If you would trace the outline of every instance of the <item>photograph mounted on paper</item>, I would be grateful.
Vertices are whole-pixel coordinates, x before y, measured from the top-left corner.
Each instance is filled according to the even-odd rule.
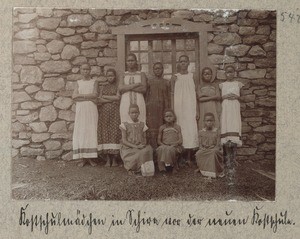
[[[135,10],[32,8],[13,8],[12,96],[12,198],[34,200],[176,200],[189,201],[210,200],[275,201],[276,85],[276,11],[266,10],[223,10],[219,9],[165,10]]]

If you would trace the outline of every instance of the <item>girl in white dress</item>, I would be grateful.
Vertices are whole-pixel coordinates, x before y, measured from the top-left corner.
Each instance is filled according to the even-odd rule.
[[[143,94],[145,94],[147,89],[146,77],[144,73],[139,71],[138,70],[137,58],[135,54],[131,53],[127,55],[126,64],[127,70],[125,73],[123,78],[121,78],[119,85],[119,91],[121,95],[120,108],[120,113],[121,123],[130,121],[130,118],[128,114],[129,106],[132,104],[137,104],[139,108],[140,114],[140,118],[141,122],[146,122],[146,109],[145,102]]]
[[[77,85],[73,93],[72,97],[76,103],[76,108],[75,121],[73,135],[73,159],[80,159],[81,161],[77,166],[82,167],[89,162],[93,166],[98,165],[91,158],[97,158],[97,135],[98,113],[96,104],[97,100],[98,92],[98,82],[94,79],[90,79],[90,66],[87,64],[83,64],[80,68],[80,72],[83,78],[77,81]]]
[[[194,77],[193,73],[188,72],[189,61],[189,57],[185,55],[179,56],[179,73],[175,74],[171,79],[171,88],[172,100],[174,111],[177,117],[177,124],[181,127],[183,142],[183,146],[187,153],[187,162],[191,167],[191,155],[192,149],[198,148],[198,136],[197,121],[199,118],[198,106],[197,105],[196,90],[198,87],[198,82]]]
[[[241,99],[240,94],[240,89],[244,86],[243,83],[234,80],[235,70],[233,66],[229,65],[225,69],[227,81],[218,85],[221,90],[222,100],[221,126],[221,145],[225,144],[229,140],[234,143],[240,146],[242,145],[241,136],[241,123],[240,104],[239,100]]]

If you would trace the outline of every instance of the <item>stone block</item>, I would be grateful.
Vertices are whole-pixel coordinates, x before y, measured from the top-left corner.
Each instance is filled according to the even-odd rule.
[[[263,96],[267,94],[268,92],[268,90],[266,89],[263,89],[259,90],[254,90],[254,92],[252,92],[258,96]]]
[[[28,40],[24,40],[20,41],[14,41],[13,44],[13,54],[22,54],[34,52],[36,51],[36,43],[32,41]]]
[[[271,31],[271,29],[269,25],[261,25],[257,27],[256,35],[257,34],[266,35],[270,35]]]
[[[55,32],[51,31],[42,30],[40,33],[40,37],[43,39],[48,40],[54,40],[59,38],[59,34]]]
[[[55,133],[51,135],[51,139],[65,139],[72,140],[72,136],[73,136],[72,132],[67,132],[65,133]]]
[[[12,148],[11,151],[11,157],[14,158],[19,154],[19,150],[17,149]]]
[[[61,145],[62,144],[58,141],[53,140],[49,140],[43,143],[47,151],[48,150],[56,150],[60,149]]]
[[[105,21],[108,25],[117,26],[119,25],[121,20],[122,16],[105,16]]]
[[[77,81],[81,79],[82,78],[81,74],[69,74],[71,75],[67,75],[67,81]]]
[[[24,125],[19,122],[14,122],[14,124],[13,122],[11,126],[12,132],[20,132],[25,131],[26,127],[25,129],[25,125]]]
[[[46,106],[42,108],[41,108],[39,116],[41,122],[42,121],[55,121],[57,117],[57,113],[55,109],[52,105],[48,105],[50,106]]]
[[[219,55],[213,54],[208,57],[211,63],[214,64],[230,63],[234,63],[235,61],[235,57],[224,55]]]
[[[237,151],[237,155],[241,155],[245,156],[244,155],[246,156],[251,155],[255,155],[255,154],[257,150],[257,148],[248,148],[244,147],[242,148],[238,148]]]
[[[213,20],[213,16],[212,14],[202,13],[203,14],[196,15],[193,17],[193,21],[196,22],[209,22]]]
[[[75,34],[75,29],[69,28],[62,28],[60,27],[56,29],[56,32],[61,35],[66,36],[70,36]]]
[[[268,51],[275,52],[276,50],[276,43],[274,42],[268,42],[264,44],[263,47],[266,52],[270,52]]]
[[[185,19],[192,19],[194,15],[194,12],[193,11],[185,10],[177,10],[179,11],[174,11],[171,15],[171,17],[173,17]]]
[[[26,14],[19,14],[18,17],[18,22],[23,23],[28,23],[35,19],[37,16],[37,14],[35,13],[30,13]]]
[[[69,110],[60,110],[59,113],[58,118],[61,119],[65,120],[71,122],[69,121],[74,121],[75,119],[75,113],[73,111]]]
[[[29,101],[31,102],[26,102],[22,103],[20,107],[22,108],[20,109],[37,109],[42,106],[42,103],[38,102]]]
[[[15,148],[20,148],[24,146],[25,145],[27,145],[31,142],[28,140],[16,140],[12,139],[12,147]]]
[[[42,53],[38,52],[35,52],[34,55],[34,59],[38,61],[46,61],[51,59],[51,54],[47,52]]]
[[[50,134],[48,133],[33,133],[32,136],[32,141],[36,143],[39,143],[44,141],[50,138]]]
[[[21,82],[26,83],[34,84],[43,82],[42,81],[42,75],[43,75],[41,70],[36,66],[23,66],[21,71],[20,76]]]
[[[31,157],[34,156],[43,155],[44,151],[44,149],[35,148],[34,150],[34,148],[26,147],[22,147],[20,150],[20,154],[23,156],[27,156]]]
[[[106,47],[103,52],[104,54],[104,56],[111,57],[117,57],[117,49],[113,49],[109,48]]]
[[[254,63],[257,67],[264,68],[269,68],[276,67],[276,58],[263,58],[259,59],[255,59]]]
[[[48,91],[58,91],[64,88],[65,85],[64,80],[63,78],[46,78],[44,81],[44,83],[42,85],[43,90]]]
[[[48,151],[45,153],[46,159],[58,159],[56,160],[60,159],[60,157],[63,151],[61,150],[50,150],[52,151]]]
[[[257,19],[250,19],[247,18],[243,19],[238,19],[238,23],[236,23],[240,26],[251,26],[255,27],[259,24]]]
[[[86,57],[91,58],[95,58],[97,57],[99,53],[99,49],[95,48],[89,48],[91,49],[82,50],[81,53],[84,57],[85,55],[85,60],[86,58]],[[86,61],[87,63],[87,60]]]
[[[109,28],[107,24],[105,24],[107,23],[101,20],[99,20],[97,21],[92,25],[89,28],[90,31],[92,32],[96,32],[102,34],[104,34],[108,32],[109,30]]]
[[[64,121],[57,121],[55,122],[54,122],[50,125],[49,130],[49,132],[54,133],[60,133],[65,132],[67,131],[66,122]]]
[[[228,24],[236,22],[237,18],[237,16],[223,17],[223,16],[221,17],[216,17],[214,20],[214,24]]]
[[[218,54],[223,52],[224,48],[223,46],[213,43],[209,43],[208,46],[208,54]]]
[[[269,13],[269,11],[259,10],[252,10],[248,13],[248,17],[250,18],[257,19],[264,19],[268,17]]]
[[[256,100],[255,103],[256,105],[266,107],[276,107],[276,98],[274,97],[271,98],[267,97],[269,98],[264,98]]]
[[[56,17],[61,17],[66,16],[70,14],[71,14],[71,12],[66,10],[54,9],[53,12],[53,16]]]
[[[250,35],[252,36],[247,36],[243,38],[243,43],[246,44],[263,44],[267,42],[268,38],[268,36],[264,35]]]
[[[244,26],[240,26],[242,27],[239,27],[239,34],[242,35],[251,35],[255,34],[255,27]]]
[[[84,40],[83,39],[81,35],[73,35],[75,36],[64,37],[63,40],[65,43],[70,44],[75,44],[80,43]]]
[[[73,147],[72,142],[73,141],[69,141],[67,142],[62,145],[62,149],[67,151],[68,150],[72,150]]]
[[[256,132],[275,132],[276,128],[276,126],[274,125],[267,125],[259,127],[258,127],[253,130]]]
[[[262,78],[266,75],[266,69],[257,69],[253,70],[247,70],[239,72],[239,77],[251,79]]]
[[[39,34],[39,32],[37,28],[33,28],[35,29],[28,29],[17,32],[14,37],[20,39],[26,40],[27,39],[31,39],[38,38]]]
[[[137,15],[131,15],[130,17],[126,18],[123,22],[123,24],[127,24],[128,25],[141,21],[141,18]]]
[[[100,57],[96,58],[97,61],[97,65],[102,66],[108,65],[111,66],[115,66],[117,59],[118,58],[108,57]]]
[[[69,108],[73,103],[73,100],[70,98],[62,97],[58,97],[58,98],[54,100],[54,105],[55,107],[60,109],[64,109],[64,110]]]
[[[75,87],[76,89],[77,82],[67,81],[66,86],[66,90],[69,91],[74,91]]]
[[[28,110],[17,110],[16,113],[18,115],[27,115],[31,112]]]
[[[66,44],[62,41],[58,40],[53,40],[46,45],[48,51],[52,54],[60,53],[63,49],[65,45]]]
[[[53,100],[55,95],[54,94],[53,92],[42,91],[38,91],[40,92],[37,92],[34,98],[38,101],[51,101]]]
[[[22,92],[13,92],[12,95],[12,102],[15,103],[19,103],[31,100],[31,98],[26,92],[20,91]]]
[[[82,49],[95,48],[104,47],[108,45],[108,42],[103,40],[98,40],[100,41],[89,41],[83,42],[81,43],[81,47]]]
[[[73,65],[81,65],[85,63],[87,63],[87,58],[83,56],[79,56],[75,58],[72,62]],[[84,55],[82,50],[81,53],[83,55]],[[94,50],[96,49],[92,49],[92,51]],[[98,56],[98,52],[96,52],[97,54]],[[84,50],[87,51],[89,50]]]
[[[43,122],[32,122],[34,123],[30,123],[29,126],[35,133],[40,133],[45,132],[47,131],[47,127],[45,123]]]
[[[72,151],[71,151],[67,153],[62,156],[62,159],[67,161],[71,161],[73,158]]]
[[[256,45],[252,47],[249,52],[249,55],[254,56],[266,56],[266,53],[260,46]]]
[[[96,38],[96,33],[95,32],[89,33],[91,32],[83,34],[84,39],[87,40],[95,40]]]
[[[52,30],[56,29],[59,25],[61,20],[61,18],[39,18],[37,21],[37,26],[39,29]]]
[[[245,56],[250,48],[250,46],[239,44],[241,45],[238,45],[230,46],[225,49],[225,53],[226,53],[230,56],[237,56],[242,57],[240,56]]]
[[[92,16],[88,14],[72,14],[67,17],[67,23],[69,27],[87,26],[88,26],[92,25],[93,21]]]
[[[66,45],[63,49],[62,53],[61,54],[61,58],[64,59],[71,59],[77,56],[79,56],[80,53],[77,47],[72,45]]]
[[[241,37],[236,33],[221,33],[217,35],[213,38],[214,43],[222,45],[235,45],[241,43]]]
[[[71,70],[72,68],[72,67],[69,61],[57,61],[49,60],[51,61],[43,62],[40,66],[41,70],[46,73],[65,73]]]
[[[88,10],[91,15],[96,19],[100,19],[104,17],[107,13],[106,9],[90,9]]]

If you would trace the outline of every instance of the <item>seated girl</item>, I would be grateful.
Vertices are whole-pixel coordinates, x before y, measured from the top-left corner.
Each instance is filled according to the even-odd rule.
[[[143,176],[153,176],[154,174],[153,151],[150,145],[147,145],[146,140],[146,131],[148,128],[144,122],[140,122],[138,118],[140,113],[138,105],[134,104],[129,106],[129,112],[130,120],[127,122],[122,122],[120,127],[122,134],[122,144],[120,152],[120,155],[123,161],[125,169],[131,174],[141,172]]]
[[[166,166],[172,167],[172,173],[176,173],[178,168],[177,159],[178,154],[182,152],[182,137],[181,130],[180,126],[176,124],[176,117],[174,111],[171,109],[166,109],[164,115],[165,124],[160,127],[157,141],[159,146],[156,151],[158,158],[158,165],[159,171],[166,171]]]
[[[196,158],[198,169],[194,172],[198,172],[200,171],[202,175],[211,178],[222,177],[224,176],[223,169],[224,169],[222,153],[220,151],[220,137],[219,130],[214,127],[215,118],[213,113],[208,112],[204,116],[204,128],[199,131],[199,149],[196,153]]]

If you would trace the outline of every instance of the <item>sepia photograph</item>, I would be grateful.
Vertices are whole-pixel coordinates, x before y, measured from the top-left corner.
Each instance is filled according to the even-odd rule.
[[[14,7],[13,11],[12,46],[12,92],[11,133],[12,151],[11,175],[11,196],[17,200],[69,200],[208,201],[275,201],[276,161],[276,11],[243,9],[95,9]]]

